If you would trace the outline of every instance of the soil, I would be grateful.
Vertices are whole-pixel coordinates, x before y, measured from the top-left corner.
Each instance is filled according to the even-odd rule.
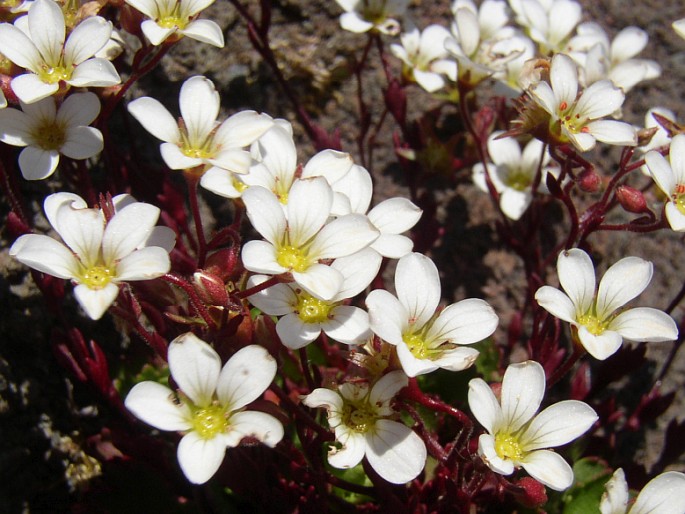
[[[57,362],[50,342],[56,321],[26,269],[8,256],[9,236],[5,229],[0,235],[0,428],[0,512],[69,512],[75,498],[101,470],[100,463],[85,451],[87,438],[100,432],[98,396]],[[339,6],[330,0],[273,0],[271,40],[284,74],[314,120],[328,131],[339,131],[344,151],[350,151],[360,163],[356,142],[358,108],[356,82],[348,71],[366,39],[342,30],[338,25]],[[523,305],[525,286],[522,261],[498,239],[496,228],[497,216],[488,198],[468,182],[468,169],[457,182],[436,176],[436,219],[445,232],[434,248],[426,250],[442,272],[445,302],[474,296],[486,299],[495,308],[507,328],[512,314]],[[226,46],[222,51],[187,39],[180,42],[154,72],[140,81],[130,96],[152,95],[173,110],[177,108],[178,91],[183,80],[194,74],[206,75],[218,86],[225,115],[244,109],[255,109],[293,122],[302,162],[315,152],[271,72],[250,45],[244,23],[226,0],[220,0],[205,12],[225,30]],[[641,126],[647,109],[656,105],[670,108],[684,119],[682,86],[685,82],[685,42],[674,34],[669,23],[685,15],[682,0],[655,0],[632,3],[630,9],[620,0],[583,1],[586,18],[600,22],[612,35],[632,24],[647,30],[651,41],[641,57],[656,59],[663,66],[662,78],[637,86],[628,96],[624,119]],[[654,262],[655,274],[650,286],[637,303],[664,309],[683,286],[685,262],[680,256],[683,237],[668,230],[642,237],[626,232],[601,233],[590,239],[601,272],[624,255],[636,255]],[[410,193],[400,173],[392,143],[391,123],[387,122],[377,136],[373,160],[368,167],[374,171],[376,200]],[[659,458],[663,443],[660,430],[672,419],[683,420],[685,355],[682,350],[660,386],[664,392],[675,391],[677,398],[639,450],[641,460],[649,466]],[[106,318],[96,323],[80,317],[76,324],[105,348],[130,344]],[[447,2],[413,1],[411,10],[420,27],[433,23],[446,24]],[[57,178],[38,184],[21,183],[23,194],[32,200],[38,229],[47,231],[49,227],[41,217],[40,198],[62,186]],[[376,120],[383,101],[373,84],[386,84],[382,69],[376,64],[363,75],[369,109]],[[159,167],[157,143],[138,126],[130,126],[142,157]],[[655,377],[672,344],[649,344],[650,373]],[[224,200],[204,194],[207,218],[225,219],[228,207]],[[414,89],[409,97],[410,119],[432,104],[430,96]],[[614,152],[599,155],[607,175],[616,161]],[[672,313],[677,322],[682,319],[685,307],[680,306]],[[4,221],[10,209],[4,201],[0,213]],[[552,268],[547,281],[557,283]],[[372,50],[371,61],[377,62],[377,54]],[[506,338],[503,328],[495,337]],[[681,455],[680,471],[685,463]]]

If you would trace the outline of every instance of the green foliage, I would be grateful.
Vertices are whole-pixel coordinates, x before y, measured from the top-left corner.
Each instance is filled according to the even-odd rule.
[[[611,476],[612,471],[603,460],[591,457],[578,460],[573,467],[575,479],[574,485],[563,494],[562,499],[564,505],[563,514],[588,514],[599,513],[599,505],[604,489],[606,483]]]

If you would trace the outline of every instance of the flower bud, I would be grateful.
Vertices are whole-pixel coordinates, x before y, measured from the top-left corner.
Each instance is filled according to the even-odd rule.
[[[514,484],[524,489],[523,494],[517,495],[517,499],[524,507],[531,508],[536,508],[545,504],[548,499],[546,493],[545,486],[531,477],[524,477]]]
[[[229,299],[224,282],[219,277],[204,270],[201,270],[194,273],[192,282],[195,290],[202,301],[208,305],[222,306],[227,305]]]
[[[616,190],[616,196],[619,202],[624,209],[629,212],[638,214],[647,211],[648,209],[643,193],[635,188],[625,185],[621,185]]]
[[[209,255],[204,266],[204,270],[208,273],[219,278],[224,282],[229,280],[235,268],[238,261],[238,251],[232,247],[230,248],[222,249]]]
[[[581,190],[588,193],[597,192],[600,188],[601,182],[601,178],[595,171],[591,169],[587,169],[582,172],[578,177],[578,185]]]

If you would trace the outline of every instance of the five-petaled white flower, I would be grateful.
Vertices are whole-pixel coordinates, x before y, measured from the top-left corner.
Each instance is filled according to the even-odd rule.
[[[543,152],[543,143],[536,139],[529,140],[522,153],[518,142],[512,137],[497,139],[504,132],[496,131],[488,139],[487,148],[493,164],[487,163],[487,169],[495,190],[500,194],[499,203],[503,213],[508,217],[514,220],[518,220],[528,208],[533,198],[532,186],[539,169],[541,169],[541,177],[537,190],[546,193],[545,180],[547,173],[555,174],[555,170],[547,166],[550,160],[548,151]],[[482,163],[477,163],[473,168],[473,181],[483,192],[488,192],[485,174],[486,170]],[[540,162],[542,157],[542,166]]]
[[[605,486],[605,490],[599,506],[601,514],[685,514],[685,474],[673,471],[662,473],[647,483],[628,509],[629,495],[628,487],[623,470],[619,467]]]
[[[625,95],[622,90],[616,87],[608,80],[601,80],[594,83],[578,95],[578,70],[571,58],[563,54],[556,54],[552,59],[550,73],[551,85],[543,81],[534,84],[527,90],[533,100],[550,115],[549,134],[559,143],[571,143],[582,152],[592,149],[598,140],[609,144],[633,146],[637,144],[637,136],[635,128],[626,123],[613,120],[604,120],[600,119],[617,111],[623,103]]]
[[[572,485],[574,476],[571,468],[561,456],[547,449],[566,444],[587,432],[598,418],[593,409],[583,402],[568,400],[551,405],[536,415],[545,393],[545,372],[541,365],[533,360],[510,365],[504,373],[499,401],[486,381],[479,378],[469,381],[468,403],[473,414],[488,433],[479,436],[478,452],[482,459],[493,471],[505,475],[511,475],[517,467],[523,467],[534,479],[555,490],[564,490]]]
[[[385,290],[374,290],[367,296],[366,303],[369,311],[371,330],[385,341],[397,347],[397,355],[406,374],[411,377],[431,372],[439,368],[458,371],[468,368],[476,361],[479,351],[461,346],[478,342],[491,335],[497,327],[498,318],[493,309],[482,299],[466,299],[451,305],[440,311],[436,310],[440,301],[441,291],[438,270],[430,259],[418,253],[410,253],[399,260],[395,275],[395,286],[397,297]]]
[[[130,5],[150,18],[141,24],[141,29],[149,41],[154,45],[159,45],[173,35],[180,37],[185,36],[220,48],[224,47],[224,37],[221,29],[214,21],[203,19],[196,19],[198,14],[212,4],[215,0],[124,0]]]
[[[565,293],[551,286],[543,286],[534,294],[538,304],[556,317],[571,324],[577,332],[577,337],[585,349],[595,358],[603,360],[615,353],[621,346],[623,339],[634,341],[655,342],[675,340],[679,333],[673,318],[661,311],[653,308],[641,307],[618,311],[627,303],[644,291],[651,279],[653,271],[652,263],[637,257],[626,257],[611,266],[605,273],[596,291],[595,269],[589,255],[582,250],[575,248],[560,253],[557,263],[559,281]]]
[[[273,448],[283,438],[283,425],[274,417],[263,412],[242,409],[260,397],[273,381],[277,368],[275,359],[262,347],[255,345],[244,347],[234,354],[222,368],[220,357],[211,346],[191,333],[185,333],[171,342],[168,351],[168,361],[171,375],[180,390],[174,391],[156,382],[147,381],[136,384],[126,397],[125,404],[130,411],[146,423],[160,430],[186,432],[178,445],[177,456],[181,469],[190,482],[200,484],[207,482],[218,470],[224,458],[227,447],[236,447],[244,437],[252,437]]]
[[[351,32],[358,33],[362,33],[373,30],[390,35],[397,35],[400,31],[400,24],[396,19],[402,17],[408,6],[410,0],[335,0],[344,11],[347,11],[340,16],[340,23],[342,28]]]
[[[0,24],[0,52],[17,65],[32,72],[19,75],[12,79],[11,84],[12,89],[20,100],[26,103],[31,103],[47,97],[58,91],[61,82],[73,87],[103,87],[115,85],[121,81],[115,68],[107,59],[92,57],[109,42],[113,24],[98,16],[88,17],[76,26],[65,41],[65,22],[63,12],[54,0],[36,0],[31,7],[27,16],[18,19],[14,25],[7,23]]]
[[[19,154],[19,166],[24,177],[29,180],[38,180],[46,178],[53,174],[59,162],[61,154],[73,159],[84,159],[93,157],[103,149],[103,136],[99,130],[88,125],[93,122],[100,112],[100,101],[94,93],[71,93],[57,109],[54,98],[50,97],[30,104],[21,103],[22,110],[8,108],[0,111],[0,141],[14,146],[27,147]]]
[[[295,181],[290,190],[287,206],[283,206],[275,194],[262,186],[254,186],[247,189],[242,196],[251,224],[267,241],[250,241],[243,246],[242,257],[245,268],[253,272],[274,275],[290,273],[297,284],[314,297],[326,301],[331,300],[341,288],[343,281],[342,273],[322,261],[349,256],[370,245],[380,233],[363,214],[348,214],[329,221],[333,199],[333,191],[324,177],[314,177]]]
[[[668,198],[665,208],[666,217],[672,229],[676,231],[685,231],[685,134],[677,134],[671,141],[668,161],[658,151],[649,151],[645,156],[645,162],[655,182]]]
[[[22,235],[10,248],[10,254],[26,265],[44,273],[65,279],[71,279],[77,284],[73,294],[91,319],[99,319],[118,296],[120,282],[147,280],[159,277],[169,271],[170,266],[169,253],[174,246],[175,236],[172,230],[167,227],[155,227],[160,210],[152,205],[136,201],[129,195],[119,195],[113,199],[115,213],[108,222],[100,209],[88,208],[83,198],[71,193],[55,193],[45,199],[44,208],[47,219],[63,240],[63,244],[48,236],[33,234]]]
[[[402,484],[413,480],[424,468],[427,454],[425,445],[421,438],[407,426],[390,418],[398,416],[391,405],[391,401],[398,392],[408,384],[408,379],[402,371],[395,371],[383,376],[370,388],[368,383],[358,382],[348,382],[340,385],[337,392],[320,387],[302,399],[303,403],[310,407],[325,407],[328,411],[328,424],[335,432],[335,437],[341,448],[333,447],[328,452],[328,462],[332,467],[346,469],[356,466],[365,456],[372,467],[381,477],[391,483]]]
[[[213,83],[203,76],[195,76],[186,80],[181,88],[179,102],[182,119],[179,123],[168,110],[158,101],[149,97],[141,97],[128,104],[128,110],[143,126],[151,134],[164,142],[160,147],[162,157],[169,168],[176,170],[189,169],[204,165],[209,168],[216,167],[235,173],[247,173],[252,160],[250,152],[242,149],[250,145],[273,125],[272,117],[251,111],[242,111],[230,117],[220,124],[216,121],[220,108],[220,98]]]
[[[571,33],[582,18],[582,6],[574,0],[509,0],[509,4],[516,15],[516,20],[526,31],[531,38],[539,44],[539,53],[546,55],[563,50]]]

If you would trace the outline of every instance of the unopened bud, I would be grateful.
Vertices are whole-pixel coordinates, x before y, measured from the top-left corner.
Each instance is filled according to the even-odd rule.
[[[642,192],[632,187],[625,185],[620,185],[616,191],[616,196],[619,202],[624,209],[629,212],[639,214],[648,210],[645,198]]]
[[[517,495],[517,499],[524,507],[531,508],[536,508],[542,506],[547,502],[548,498],[547,498],[545,486],[531,477],[524,477],[514,484],[522,488],[523,488],[523,494]]]
[[[195,290],[202,301],[207,305],[222,306],[227,305],[229,299],[224,282],[219,277],[204,270],[201,270],[194,273],[192,282]]]
[[[238,253],[236,249],[232,247],[233,248],[225,248],[213,253],[207,257],[204,268],[205,271],[221,279],[225,282],[229,280],[233,272],[238,260]]]
[[[587,169],[581,173],[578,177],[578,185],[581,190],[585,192],[591,193],[596,192],[600,189],[601,182],[601,178],[595,171],[591,169]]]
[[[653,137],[658,131],[658,127],[647,128],[641,129],[637,131],[637,146],[641,147],[648,145],[651,141]]]

